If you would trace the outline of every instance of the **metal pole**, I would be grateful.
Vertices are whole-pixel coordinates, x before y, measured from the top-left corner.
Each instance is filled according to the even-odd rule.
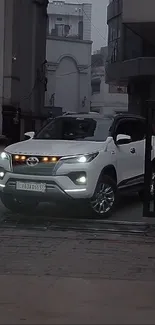
[[[152,146],[152,107],[151,102],[149,102],[147,103],[146,112],[146,132],[145,151],[145,166],[144,185],[144,192],[145,194],[143,206],[143,217],[149,217],[150,215],[150,188],[152,172],[151,156]]]
[[[153,141],[153,145],[154,147],[155,129],[154,131],[155,123],[155,111],[153,108],[152,113],[152,127]],[[154,191],[155,187],[155,178],[153,174],[153,195],[154,193],[153,198],[153,209],[152,216],[155,217],[155,189]],[[154,174],[154,169],[152,170],[153,172]],[[154,149],[153,147],[153,151],[154,153]]]
[[[155,192],[153,189],[154,194],[153,199],[153,215],[155,218]],[[153,186],[155,190],[155,176],[153,179]]]

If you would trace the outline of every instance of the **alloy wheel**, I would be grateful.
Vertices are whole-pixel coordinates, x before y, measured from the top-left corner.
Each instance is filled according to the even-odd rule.
[[[104,214],[109,212],[112,208],[115,201],[115,194],[113,188],[108,184],[101,184],[99,189],[97,191],[95,195],[92,199],[91,202],[91,206],[92,208],[95,212],[96,213],[100,215],[104,215]]]

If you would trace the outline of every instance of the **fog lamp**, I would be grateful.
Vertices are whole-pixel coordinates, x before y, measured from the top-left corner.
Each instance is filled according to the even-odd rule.
[[[84,176],[82,176],[78,178],[77,177],[76,182],[79,184],[86,184],[87,180],[88,179]]]

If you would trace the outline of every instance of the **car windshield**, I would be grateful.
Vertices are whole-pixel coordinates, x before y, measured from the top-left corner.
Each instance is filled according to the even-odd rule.
[[[38,132],[34,138],[34,139],[51,140],[62,140],[83,141],[81,140],[90,141],[101,141],[99,142],[105,141],[109,134],[109,131],[112,121],[110,118],[98,119],[90,118],[68,117],[60,117],[62,118],[57,118],[49,123]]]

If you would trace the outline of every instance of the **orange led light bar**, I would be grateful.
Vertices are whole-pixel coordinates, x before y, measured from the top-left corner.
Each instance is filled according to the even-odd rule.
[[[60,157],[53,156],[53,157],[46,156],[44,157],[40,157],[40,161],[41,161],[45,163],[49,162],[56,163],[58,160],[59,162]],[[27,158],[29,158],[29,156],[21,155],[13,155],[13,159],[16,161],[24,161],[22,162],[26,161]]]
[[[47,157],[43,157],[43,161],[46,162],[48,162],[49,158]]]
[[[51,160],[53,162],[57,162],[58,160],[58,158],[56,157],[52,157]]]
[[[21,160],[23,161],[26,160],[26,156],[21,156]]]
[[[60,159],[56,157],[43,157],[42,160],[44,162],[53,162],[53,163],[58,161]]]
[[[20,156],[18,155],[16,155],[14,156],[15,160],[19,160],[20,158]]]
[[[26,156],[22,155],[23,156],[17,155],[16,154],[13,158],[16,160],[20,160],[25,161],[26,160]]]

